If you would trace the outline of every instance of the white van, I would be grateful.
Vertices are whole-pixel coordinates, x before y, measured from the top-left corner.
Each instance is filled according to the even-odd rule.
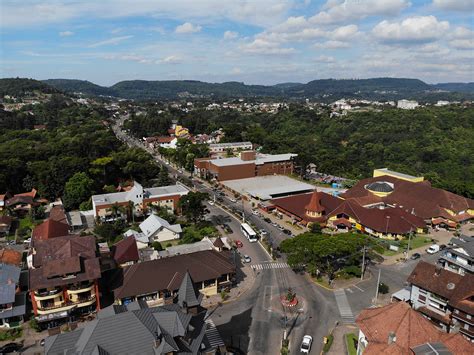
[[[440,246],[436,244],[432,244],[434,245],[429,246],[426,251],[428,251],[426,252],[430,254],[434,254],[436,253],[440,250]]]

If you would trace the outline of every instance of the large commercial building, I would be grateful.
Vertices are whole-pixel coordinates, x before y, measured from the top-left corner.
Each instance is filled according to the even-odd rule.
[[[138,214],[142,214],[146,212],[149,205],[157,205],[165,207],[171,211],[176,211],[180,197],[188,193],[188,189],[179,184],[167,186],[148,188],[144,188],[139,183],[135,181],[132,187],[127,191],[92,196],[92,200],[94,216],[103,219],[101,220],[115,219],[119,213],[123,216],[130,213],[130,205],[133,204],[134,213]],[[117,207],[121,207],[122,211],[113,211]]]
[[[293,159],[298,155],[289,153],[273,155],[269,154],[261,154],[254,151],[242,151],[239,157],[224,158],[220,159],[203,158],[195,160],[195,173],[199,176],[203,178],[215,179],[219,181],[231,180],[278,174],[283,175],[288,175],[293,173],[294,169]]]
[[[253,146],[251,142],[231,142],[229,143],[215,143],[209,144],[209,152],[212,157],[221,156],[225,156],[228,152],[233,153],[244,151],[252,150]]]

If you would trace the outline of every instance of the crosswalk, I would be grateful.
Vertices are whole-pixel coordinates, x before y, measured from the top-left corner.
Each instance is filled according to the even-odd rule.
[[[207,325],[207,327],[205,331],[205,334],[212,348],[213,347],[218,347],[223,346],[225,345],[212,319],[208,318],[204,321]]]
[[[339,289],[334,291],[334,293],[339,310],[342,320],[343,323],[350,324],[355,322],[355,319],[350,306],[345,292],[344,289]]]
[[[265,263],[253,265],[251,265],[251,268],[254,270],[276,269],[287,268],[289,268],[289,265],[287,263],[277,262],[268,262],[270,263]]]

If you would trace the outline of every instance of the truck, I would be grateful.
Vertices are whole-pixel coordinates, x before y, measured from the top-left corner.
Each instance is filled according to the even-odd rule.
[[[440,250],[440,246],[436,244],[434,244],[430,246],[426,249],[427,253],[431,254],[435,254],[436,253]]]

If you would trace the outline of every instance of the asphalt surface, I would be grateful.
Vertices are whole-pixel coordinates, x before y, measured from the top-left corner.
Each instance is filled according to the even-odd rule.
[[[291,354],[299,354],[299,346],[304,335],[309,333],[313,338],[312,354],[319,354],[322,348],[322,339],[336,323],[341,321],[341,312],[333,292],[318,286],[307,279],[305,275],[298,274],[289,268],[268,268],[254,271],[256,279],[253,288],[235,301],[223,305],[213,310],[212,317],[226,344],[241,349],[244,353],[255,354],[279,354],[281,341],[285,328],[290,340]],[[232,230],[228,237],[242,242],[243,247],[238,250],[241,255],[250,255],[252,265],[270,263],[270,257],[259,243],[249,243],[239,230],[243,212],[246,221],[250,221],[259,229],[264,229],[269,233],[268,238],[273,247],[277,247],[282,240],[290,238],[277,228],[251,213],[251,207],[246,203],[231,201],[231,196],[225,196],[220,203],[235,212],[230,213],[215,204],[207,206],[210,212],[206,218],[219,225],[224,221]],[[404,263],[389,266],[383,265],[370,265],[366,280],[344,290],[352,313],[355,317],[363,309],[371,306],[376,293],[378,269],[381,269],[381,282],[388,284],[391,294],[404,287],[407,278],[418,261],[410,260]],[[119,139],[131,146],[141,147],[153,155],[158,163],[165,164],[163,160],[150,149],[144,146],[143,142],[128,136],[115,124],[112,128]],[[281,295],[285,295],[290,286],[301,301],[294,311],[284,310],[279,301]],[[166,163],[166,166],[173,177],[192,177],[188,172],[183,172]],[[209,193],[212,200],[215,192],[204,183],[194,183],[195,190]],[[437,260],[438,255],[423,255],[422,260],[432,261]],[[121,125],[125,117],[116,122]],[[284,262],[283,254],[278,261]]]

